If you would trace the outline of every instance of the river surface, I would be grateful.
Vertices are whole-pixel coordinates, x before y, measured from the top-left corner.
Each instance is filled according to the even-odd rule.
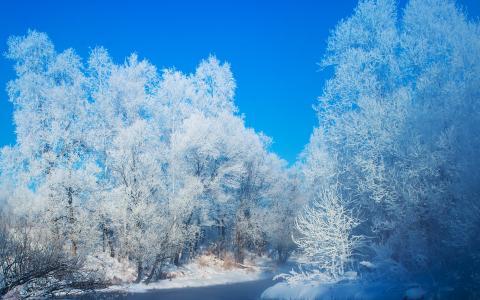
[[[220,285],[216,285],[200,287],[166,289],[150,290],[141,293],[121,292],[101,293],[89,294],[78,297],[74,299],[92,300],[90,299],[121,299],[144,300],[150,299],[173,300],[215,300],[219,299],[232,300],[258,300],[263,291],[274,284],[271,278],[260,280]]]

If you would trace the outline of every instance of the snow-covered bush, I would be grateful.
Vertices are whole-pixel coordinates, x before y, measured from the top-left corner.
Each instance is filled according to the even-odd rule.
[[[23,297],[35,296],[40,297],[46,297],[61,293],[65,294],[77,290],[85,290],[98,288],[104,285],[98,273],[92,270],[88,271],[82,270],[84,256],[79,255],[73,256],[64,246],[64,241],[53,237],[47,230],[43,230],[27,219],[17,219],[7,216],[4,212],[0,212],[0,297],[15,289],[19,290]]]

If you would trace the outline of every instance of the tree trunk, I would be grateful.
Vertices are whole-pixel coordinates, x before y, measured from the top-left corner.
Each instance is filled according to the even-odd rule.
[[[288,258],[288,251],[280,247],[278,249],[277,247],[278,257],[278,262],[282,264],[286,262]]]
[[[115,257],[115,250],[113,244],[112,238],[110,237],[108,237],[108,243],[110,250],[110,257],[113,257],[111,258]]]
[[[154,262],[151,270],[145,281],[146,284],[149,284],[154,277],[155,274],[160,263],[161,263],[162,257],[159,255],[157,255]]]
[[[175,266],[179,266],[179,262],[181,257],[182,252],[180,249],[179,253],[178,251],[174,258],[174,261],[173,262]]]
[[[217,248],[217,256],[224,259],[226,247],[227,242],[226,241],[226,230],[225,225],[223,217],[222,219],[220,219],[219,229],[220,233],[220,237],[219,242]]]
[[[142,280],[143,274],[143,264],[141,259],[139,259],[137,263],[137,278],[135,282],[138,283]]]
[[[241,235],[237,230],[235,240],[236,241],[235,250],[234,254],[236,263],[243,263],[244,259],[243,250],[243,248]]]
[[[77,249],[78,249],[76,241],[73,238],[72,240],[72,254],[73,256],[77,256]]]
[[[106,240],[107,238],[106,229],[105,225],[102,225],[102,252],[106,253],[106,245],[107,241]]]
[[[73,256],[77,256],[77,244],[76,240],[74,236],[74,229],[75,221],[73,205],[73,189],[70,187],[67,188],[68,206],[68,217],[69,227],[69,232],[71,243],[71,251]]]

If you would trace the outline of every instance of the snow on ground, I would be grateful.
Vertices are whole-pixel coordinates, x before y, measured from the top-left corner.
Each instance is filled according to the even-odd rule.
[[[367,286],[357,282],[330,283],[300,282],[294,284],[290,284],[286,282],[280,282],[264,291],[262,294],[262,299],[279,299],[283,300],[298,299],[306,300],[315,299],[319,300],[326,299],[336,299],[340,300],[347,299],[363,300],[384,299],[402,299],[402,290],[397,287],[381,284],[372,284]]]
[[[225,284],[263,279],[268,277],[271,271],[271,260],[264,258],[258,258],[246,260],[244,264],[235,264],[231,258],[222,260],[212,255],[203,255],[191,262],[180,267],[176,267],[172,266],[167,269],[167,279],[148,284],[138,283],[115,285],[103,290],[107,292],[115,291],[132,292],[144,292],[149,290],[191,287],[196,287]]]
[[[359,280],[360,281],[343,281],[335,283],[322,283],[311,281],[306,281],[293,283],[283,282],[278,283],[263,292],[261,298],[266,299],[288,300],[292,299],[307,300],[313,299],[320,300],[326,299],[349,300],[373,300],[406,299],[410,300],[427,299],[451,299],[452,294],[450,294],[451,290],[444,288],[436,290],[430,289],[430,293],[417,284],[405,284],[387,281],[367,282]]]

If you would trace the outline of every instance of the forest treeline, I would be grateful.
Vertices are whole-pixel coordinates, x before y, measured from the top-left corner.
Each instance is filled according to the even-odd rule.
[[[85,64],[72,48],[58,53],[45,33],[30,31],[27,35],[9,38],[7,57],[15,62],[17,78],[8,83],[8,94],[15,108],[14,116],[18,144],[2,150],[2,179],[5,202],[2,208],[15,216],[5,229],[26,239],[42,234],[42,241],[34,240],[35,247],[50,248],[53,241],[70,257],[84,257],[99,251],[108,252],[110,256],[128,260],[137,264],[137,281],[157,279],[166,263],[178,264],[206,249],[222,257],[227,251],[233,253],[237,262],[242,262],[245,250],[262,253],[272,248],[279,260],[286,260],[294,245],[289,237],[299,196],[293,183],[295,176],[286,169],[285,162],[268,151],[270,139],[246,127],[233,102],[235,84],[229,65],[211,57],[201,63],[192,75],[170,69],[159,71],[147,61],[132,55],[122,64],[115,64],[104,48],[94,48]],[[4,275],[4,282],[15,278],[14,269],[8,269]],[[24,233],[25,225],[30,231]]]

